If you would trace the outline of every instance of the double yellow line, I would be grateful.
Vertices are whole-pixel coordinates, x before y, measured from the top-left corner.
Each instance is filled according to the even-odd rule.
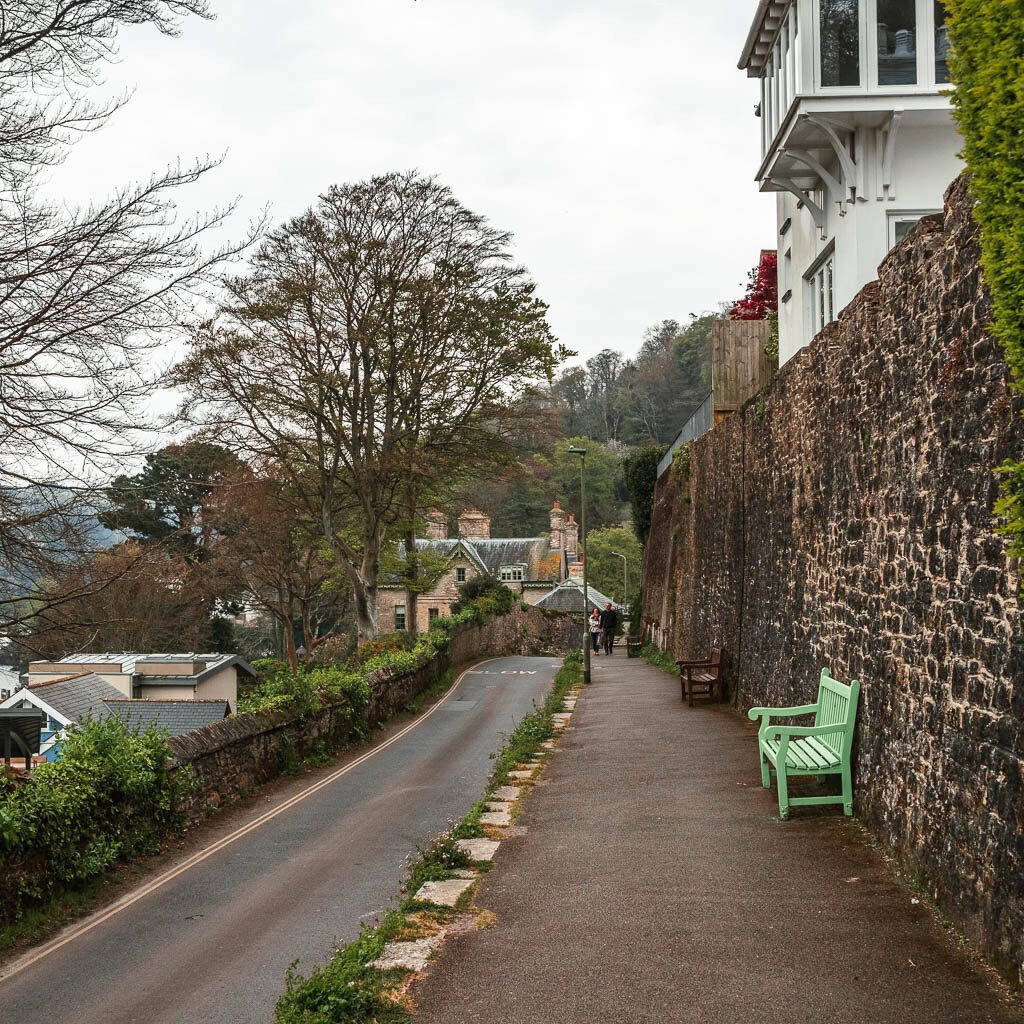
[[[450,698],[468,672],[497,659],[486,659],[463,671],[442,698],[427,711],[387,740],[268,811],[181,862],[131,894],[78,925],[73,927],[71,931],[33,951],[0,971],[0,983],[6,980],[95,928],[208,858],[332,783],[398,741],[428,718]]]

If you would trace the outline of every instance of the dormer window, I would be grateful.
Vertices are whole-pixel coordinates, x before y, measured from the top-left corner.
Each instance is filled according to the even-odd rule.
[[[524,577],[523,565],[507,565],[500,568],[500,579],[504,582],[515,582],[522,581]]]

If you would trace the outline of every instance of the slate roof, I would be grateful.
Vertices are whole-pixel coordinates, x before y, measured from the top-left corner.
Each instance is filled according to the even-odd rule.
[[[105,717],[104,701],[108,699],[123,699],[125,694],[95,673],[81,673],[55,680],[30,684],[27,688],[67,721],[78,722],[86,717],[99,718]]]
[[[582,614],[584,609],[583,590],[582,580],[575,578],[569,578],[553,589],[536,603],[536,607],[552,610],[573,612]],[[589,584],[587,614],[595,607],[602,611],[610,600],[615,611],[621,611],[621,606]]]
[[[478,568],[496,576],[502,566],[522,565],[524,569],[524,582],[538,582],[549,583],[560,576],[562,552],[558,550],[551,551],[548,537],[530,538],[478,538],[416,539],[417,550],[428,550],[439,556],[447,558],[455,555],[460,547]],[[404,559],[404,545],[399,544],[398,556]],[[388,581],[395,584],[400,582],[396,576]]]
[[[130,728],[144,731],[152,724],[167,728],[170,736],[178,736],[225,718],[230,711],[227,700],[130,700],[123,698],[103,701],[110,714],[117,714]]]

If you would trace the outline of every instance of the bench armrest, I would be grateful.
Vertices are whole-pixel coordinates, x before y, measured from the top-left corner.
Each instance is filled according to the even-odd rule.
[[[755,707],[748,710],[748,719],[755,721],[760,718],[766,722],[773,717],[787,717],[812,713],[818,710],[817,704],[778,708]]]
[[[710,667],[714,664],[708,659],[703,660],[692,660],[676,661],[677,666],[681,669],[685,668],[702,667]]]

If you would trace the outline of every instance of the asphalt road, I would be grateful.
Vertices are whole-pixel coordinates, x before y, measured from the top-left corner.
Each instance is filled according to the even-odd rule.
[[[94,915],[92,927],[53,949],[69,932],[7,968],[16,970],[0,982],[0,1019],[21,1024],[117,1024],[121,1022],[201,1024],[250,1024],[270,1020],[289,962],[298,959],[301,972],[326,959],[336,944],[356,937],[360,921],[368,921],[390,905],[406,872],[406,857],[441,831],[450,819],[461,818],[481,796],[500,739],[547,693],[560,662],[549,658],[507,658],[484,662],[465,673],[455,691],[416,722],[416,726],[339,776],[104,920]],[[277,797],[278,806],[332,775],[329,771]],[[252,820],[276,808],[264,801]],[[41,950],[53,950],[33,961]]]

